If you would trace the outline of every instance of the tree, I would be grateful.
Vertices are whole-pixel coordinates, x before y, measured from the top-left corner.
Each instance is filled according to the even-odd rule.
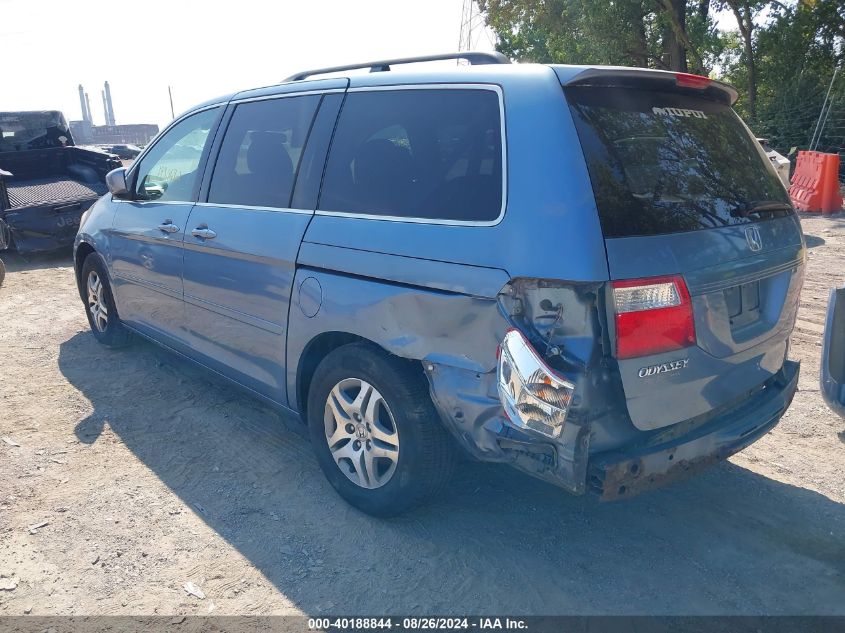
[[[658,55],[654,39],[647,30],[648,3],[643,0],[621,0],[611,3],[586,0],[479,0],[479,6],[485,13],[487,22],[498,36],[498,49],[509,56],[527,61],[569,63],[597,63],[621,65],[639,64],[650,67]]]
[[[687,72],[688,68],[687,55],[691,55],[693,62],[693,70],[701,75],[705,72],[703,62],[695,46],[691,41],[687,32],[686,20],[687,16],[687,9],[686,0],[657,0],[658,7],[666,24],[663,37],[663,46],[665,57],[664,63],[669,70],[681,72]]]
[[[487,21],[498,37],[498,50],[516,59],[549,63],[604,64],[637,66],[709,74],[735,85],[742,96],[735,107],[748,120],[757,135],[770,137],[773,146],[785,153],[793,146],[807,147],[835,67],[845,65],[845,2],[841,0],[478,0]],[[841,112],[837,132],[829,132],[823,146],[834,149],[845,143],[845,111]],[[736,30],[717,30],[714,18],[727,12],[735,18]],[[845,107],[845,67],[834,91],[839,107]]]
[[[760,1],[752,2],[748,0],[725,0],[716,2],[717,8],[722,9],[726,7],[730,9],[735,18],[743,44],[744,62],[747,70],[748,108],[751,119],[755,121],[757,114],[757,78],[755,45],[754,41],[755,19],[763,9],[772,6],[772,2]]]
[[[498,38],[498,47],[501,52],[519,59],[543,62],[620,64],[683,71],[689,69],[706,75],[708,51],[714,43],[714,30],[708,14],[709,0],[698,0],[688,5],[687,0],[479,0],[480,7]]]
[[[750,70],[745,61],[745,45],[738,33],[737,48],[728,47],[728,52],[723,57],[723,78],[737,86],[743,96],[736,106],[737,110],[748,119],[758,135],[770,138],[772,145],[785,153],[792,147],[807,147],[834,69],[845,62],[845,32],[841,28],[845,23],[845,9],[838,0],[815,0],[787,5],[771,3],[766,22],[756,22],[754,43],[755,65],[755,104],[752,112]],[[841,88],[845,83],[837,81]]]

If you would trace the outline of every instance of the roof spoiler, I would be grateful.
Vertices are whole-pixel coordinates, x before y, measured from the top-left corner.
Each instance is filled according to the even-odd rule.
[[[671,87],[671,89],[702,96],[731,105],[737,101],[739,94],[735,88],[728,84],[702,76],[657,70],[621,67],[588,68],[564,83],[565,86],[635,87],[646,87],[657,89]]]
[[[501,53],[493,52],[465,51],[467,52],[460,52],[413,57],[399,58],[368,62],[324,68],[302,71],[288,77],[282,82],[299,81],[311,76],[358,69],[369,68],[371,72],[377,72],[390,71],[392,65],[397,65],[444,60],[466,60],[472,65],[499,64],[511,64],[510,60]]]

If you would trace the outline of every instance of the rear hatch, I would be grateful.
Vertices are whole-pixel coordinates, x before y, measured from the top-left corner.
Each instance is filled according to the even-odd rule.
[[[668,426],[740,402],[782,368],[795,318],[803,276],[805,249],[800,225],[781,182],[754,137],[730,107],[737,94],[729,87],[694,76],[610,69],[605,72],[590,70],[565,83],[564,89],[586,159],[605,240],[611,282],[607,291],[608,318],[630,417],[637,428],[647,430]]]

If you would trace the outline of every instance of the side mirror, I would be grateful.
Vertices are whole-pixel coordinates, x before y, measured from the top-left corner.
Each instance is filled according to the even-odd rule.
[[[128,196],[129,192],[126,180],[126,168],[120,167],[107,173],[106,178],[106,183],[109,190],[112,195],[119,198]]]

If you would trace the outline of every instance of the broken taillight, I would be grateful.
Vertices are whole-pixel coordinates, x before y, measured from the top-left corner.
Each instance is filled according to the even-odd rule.
[[[510,329],[499,346],[497,373],[498,390],[503,407],[510,421],[519,428],[532,430],[549,437],[558,437],[563,429],[574,391],[575,385],[562,377],[549,367],[527,339],[517,329]]]
[[[616,358],[623,359],[650,355],[683,348],[695,344],[696,338],[691,298],[682,276],[665,276],[612,282],[615,313],[616,337]]]
[[[675,73],[676,86],[680,87],[689,88],[702,90],[707,88],[711,84],[711,79],[705,76],[686,73]]]

